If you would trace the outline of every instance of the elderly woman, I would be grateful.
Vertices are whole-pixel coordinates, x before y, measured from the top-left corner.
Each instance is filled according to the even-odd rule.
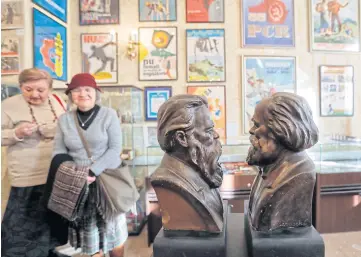
[[[51,245],[50,230],[48,225],[44,220],[46,209],[40,203],[46,182],[53,149],[53,141],[59,116],[65,112],[61,100],[51,93],[52,85],[52,79],[46,71],[32,68],[22,71],[19,77],[19,83],[22,94],[11,97],[2,102],[2,146],[7,146],[8,173],[10,180],[11,190],[6,210],[2,222],[1,242],[2,246],[2,256],[6,257],[17,256],[48,256]]]
[[[65,93],[69,96],[69,104],[73,104],[77,107],[76,110],[70,111],[60,117],[57,132],[55,138],[53,155],[64,154],[69,154],[77,165],[89,167],[89,172],[90,176],[98,176],[106,169],[114,169],[119,167],[121,163],[120,157],[122,144],[122,137],[120,123],[115,110],[95,104],[100,98],[100,89],[97,85],[93,76],[87,73],[82,73],[74,76],[69,84]],[[94,256],[101,256],[110,251],[110,256],[114,257],[123,256],[124,248],[123,246],[128,236],[125,213],[111,220],[104,221],[92,200],[96,190],[95,184],[90,180],[86,217],[82,217],[78,223],[78,228],[69,228],[69,241],[72,246],[77,248],[81,247],[83,253]],[[87,153],[83,145],[75,121],[79,124],[94,161],[89,160]]]

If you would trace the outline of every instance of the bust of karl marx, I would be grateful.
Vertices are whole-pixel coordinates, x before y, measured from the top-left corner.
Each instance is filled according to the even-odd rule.
[[[161,209],[163,227],[165,231],[184,231],[218,233],[223,230],[223,205],[218,188],[222,183],[223,173],[218,160],[222,152],[219,136],[214,129],[214,124],[210,117],[207,101],[204,97],[192,95],[178,95],[172,97],[161,106],[158,112],[158,142],[165,153],[160,165],[151,176],[151,183],[156,193]]]
[[[255,230],[262,231],[270,231],[284,228],[307,227],[312,225],[312,200],[315,181],[315,166],[305,151],[318,142],[318,130],[313,120],[310,107],[305,99],[295,94],[287,93],[276,93],[272,97],[264,99],[257,105],[252,119],[254,126],[249,130],[251,145],[248,154],[247,161],[249,165],[259,165],[259,172],[252,186],[249,204],[249,220]]]

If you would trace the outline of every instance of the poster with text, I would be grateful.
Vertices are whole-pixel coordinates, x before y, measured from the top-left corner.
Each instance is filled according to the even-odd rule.
[[[177,15],[176,0],[161,0],[153,1],[139,0],[139,21],[144,22],[159,21],[157,22],[166,21],[176,21],[177,19]]]
[[[244,58],[243,67],[244,71],[243,75],[244,79],[243,83],[243,109],[244,111],[243,115],[244,133],[247,133],[252,126],[251,120],[253,116],[256,105],[264,98],[268,97],[277,92],[285,92],[296,93],[296,63],[294,57],[263,57],[249,56]]]
[[[65,22],[67,22],[67,0],[32,0],[33,2],[44,9],[49,12],[53,15]]]
[[[117,34],[105,33],[88,33],[86,34],[81,34],[82,63],[82,71],[88,73],[92,74],[96,80],[98,84],[111,83],[117,83],[118,75],[118,69],[117,46]]]
[[[139,52],[138,56],[139,64],[139,80],[144,81],[174,80],[177,80],[177,64],[177,27],[160,27],[158,28],[139,28]]]
[[[186,30],[187,50],[187,82],[220,82],[225,81],[225,34],[224,29],[190,29]]]
[[[23,0],[2,0],[1,3],[1,28],[2,30],[6,29],[10,29],[23,28],[24,26],[24,5]]]
[[[187,94],[198,95],[206,97],[208,101],[208,105],[211,116],[214,123],[214,127],[215,131],[219,134],[221,142],[224,143],[226,142],[226,103],[225,86],[187,86]]]
[[[275,47],[292,47],[295,45],[294,30],[294,0],[244,0],[242,4],[243,20],[243,45],[246,46]]]
[[[52,78],[63,81],[67,81],[67,31],[65,27],[60,24],[44,14],[34,8],[33,11],[33,15],[34,31],[33,36],[34,44],[33,42],[34,50],[34,67],[48,71]]]
[[[224,22],[224,0],[186,0],[186,21],[189,23],[220,23]]]
[[[359,18],[360,4],[360,0],[310,0],[311,18],[311,50],[322,51],[332,51],[337,52],[348,51],[355,52],[360,51],[360,23]]]
[[[354,111],[354,81],[353,66],[320,66],[320,96],[321,98],[320,102],[321,116],[352,116]]]
[[[19,74],[20,72],[22,59],[21,54],[23,47],[23,35],[17,30],[3,30],[1,37],[1,57],[2,61],[1,66],[1,74],[6,75]]]
[[[172,96],[172,88],[168,86],[166,87],[146,87],[144,88],[145,100],[145,108],[146,106],[145,115],[145,120],[150,121],[156,121],[159,108],[165,102]]]
[[[119,0],[79,0],[80,20],[80,25],[91,25],[112,24],[120,24],[119,9]]]

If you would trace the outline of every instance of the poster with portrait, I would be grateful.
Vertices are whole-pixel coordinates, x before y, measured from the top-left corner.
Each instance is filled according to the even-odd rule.
[[[82,72],[91,73],[99,84],[117,83],[118,79],[118,69],[117,46],[117,33],[87,33],[85,34],[81,34],[82,65]]]
[[[322,65],[320,68],[320,110],[321,116],[353,116],[354,110],[354,75],[353,66],[333,66]]]
[[[359,19],[360,5],[361,4],[359,0],[310,0],[311,22],[311,50],[318,51],[349,52],[355,52],[360,51],[360,23]]]
[[[176,21],[177,19],[177,15],[176,0],[160,0],[154,1],[140,0],[138,1],[139,7],[138,6],[139,14],[139,21],[142,22],[157,22]]]
[[[1,74],[4,75],[11,75],[20,73],[21,65],[22,57],[21,59],[21,54],[23,47],[23,37],[22,33],[18,30],[3,30],[1,37]]]
[[[80,20],[80,25],[92,25],[113,24],[120,24],[119,5],[120,0],[79,0],[79,8],[80,12],[79,16]]]
[[[224,29],[186,29],[187,57],[187,82],[223,82],[226,80],[225,75],[225,33]]]
[[[65,22],[67,22],[67,2],[69,1],[63,0],[32,0],[35,4],[47,11],[56,17],[60,19]]]
[[[285,92],[296,93],[296,61],[294,57],[282,57],[250,56],[245,56],[243,60],[243,92],[242,91],[243,99],[243,115],[244,133],[246,134],[252,126],[251,120],[253,116],[256,105],[264,98],[268,97],[277,92]]]
[[[276,47],[294,47],[295,43],[294,30],[295,30],[294,21],[294,0],[246,0],[242,1],[243,33],[243,46]]]
[[[226,142],[226,101],[225,86],[187,86],[187,94],[198,95],[206,97],[208,101],[208,105],[211,116],[214,123],[214,127],[215,131],[219,134],[221,142],[224,143]]]
[[[177,80],[178,76],[177,71],[178,67],[177,40],[177,27],[160,27],[154,28],[139,28],[139,44],[138,48],[139,54],[138,53],[139,67],[139,80],[143,81]]]
[[[208,0],[204,1],[194,0],[186,0],[186,19],[187,23],[224,23],[224,0]]]
[[[1,28],[2,30],[7,29],[12,29],[23,28],[24,26],[24,4],[23,0],[2,0],[1,3]]]
[[[18,85],[15,85],[1,84],[1,101],[2,101],[8,98],[16,95],[21,94],[21,91]]]
[[[41,12],[34,8],[33,9],[33,42],[34,56],[33,54],[34,62],[34,67],[46,70],[50,74],[52,78],[63,81],[67,81],[67,31],[65,27],[52,19]]]
[[[161,86],[157,87],[146,87],[144,88],[145,100],[145,120],[148,121],[156,121],[157,119],[158,109],[159,111],[160,106],[172,96],[172,87],[168,86]]]

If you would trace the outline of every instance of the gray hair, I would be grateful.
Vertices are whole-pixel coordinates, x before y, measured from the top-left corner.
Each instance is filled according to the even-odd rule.
[[[72,98],[72,96],[71,91],[67,94],[68,98],[67,105],[67,109],[68,111],[71,110],[71,109],[74,104]],[[96,99],[95,104],[96,104],[100,105],[101,103],[101,92],[97,90],[95,90],[96,92]]]
[[[295,94],[289,93],[275,93],[270,99],[265,118],[267,126],[272,132],[276,139],[286,148],[292,151],[298,152],[309,148],[316,144],[318,141],[319,132],[317,127],[313,120],[311,108],[304,98]]]
[[[176,144],[175,133],[177,130],[181,130],[187,133],[191,133],[194,128],[194,123],[195,113],[198,108],[202,106],[208,107],[207,99],[201,96],[193,95],[184,95],[177,95],[172,97],[164,103],[163,103],[159,109],[157,117],[158,121],[157,130],[158,128],[157,135],[158,141],[162,150],[166,152],[171,152]]]

